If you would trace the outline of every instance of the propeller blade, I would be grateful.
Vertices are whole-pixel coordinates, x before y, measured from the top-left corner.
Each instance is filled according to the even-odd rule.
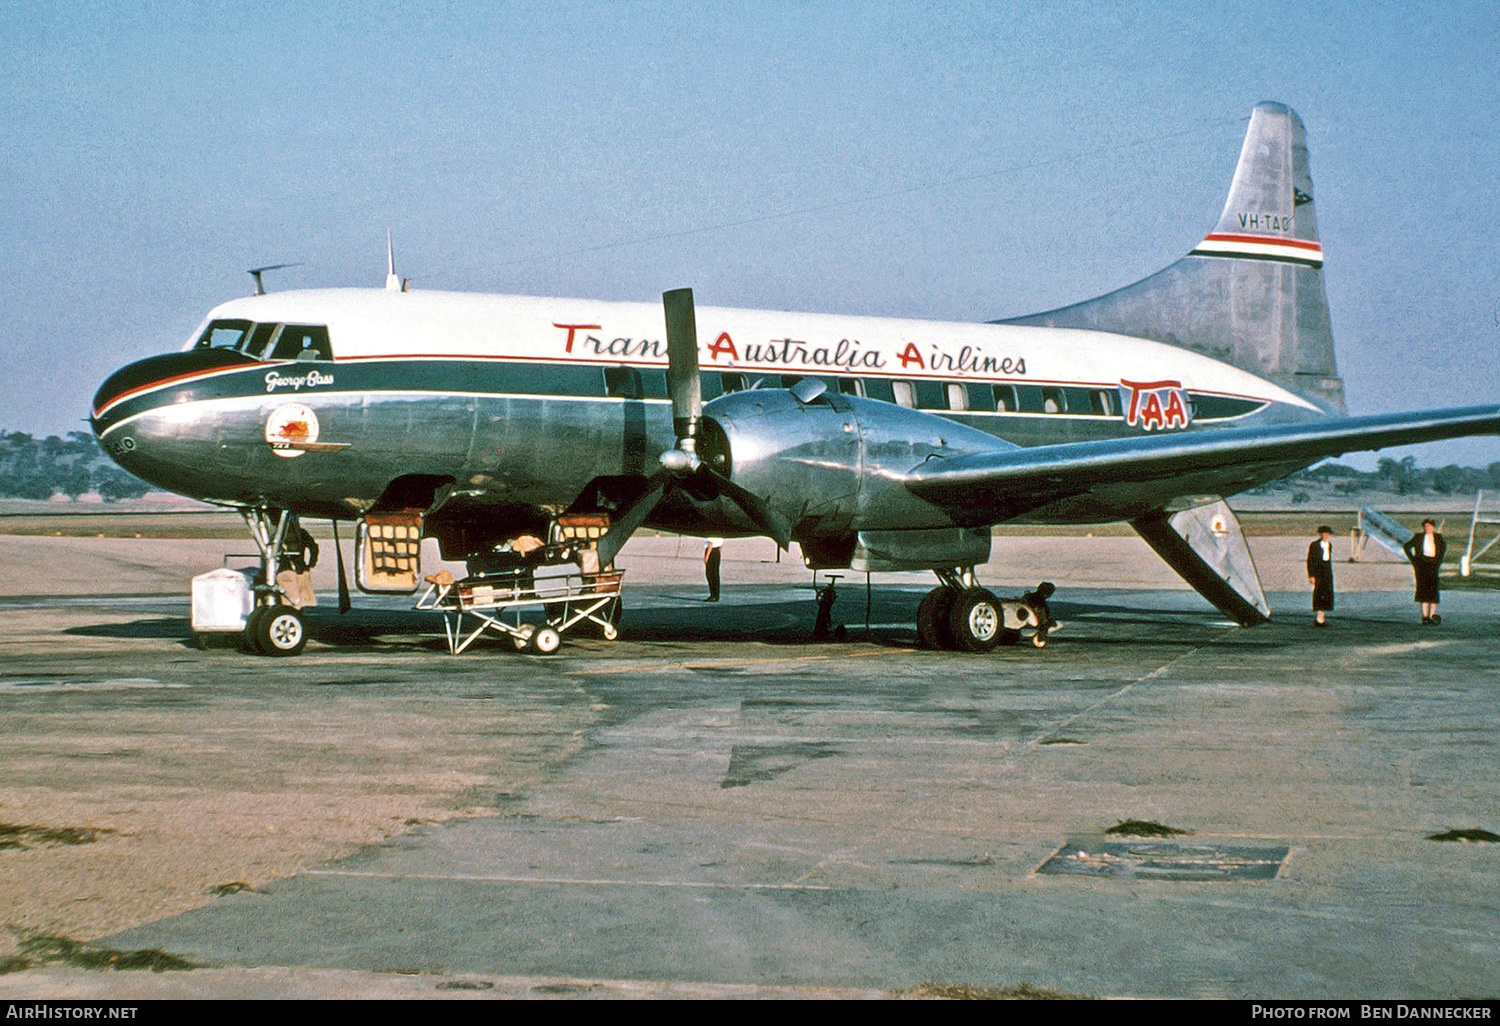
[[[633,532],[660,501],[673,480],[695,476],[706,492],[729,497],[763,533],[775,540],[781,549],[789,548],[791,523],[757,496],[701,463],[696,450],[702,417],[702,393],[692,289],[683,288],[663,293],[668,355],[668,391],[672,402],[677,448],[661,455],[664,472],[653,479],[653,484],[626,512],[600,543],[602,559],[604,542],[634,518],[628,529]],[[630,532],[620,532],[620,540],[610,553],[616,553]]]
[[[758,496],[703,464],[698,473],[704,475],[713,481],[713,487],[732,501],[760,528],[764,535],[775,541],[780,549],[789,551],[791,536],[791,523],[784,515],[770,506]]]
[[[649,481],[646,490],[612,520],[609,530],[597,541],[597,548],[601,566],[607,566],[613,561],[628,540],[661,501],[670,485],[675,484],[673,475],[667,470],[653,476]]]
[[[668,359],[668,391],[672,402],[674,426],[679,448],[696,456],[696,441],[702,413],[702,396],[693,297],[691,288],[683,288],[663,293],[663,301],[666,324]]]

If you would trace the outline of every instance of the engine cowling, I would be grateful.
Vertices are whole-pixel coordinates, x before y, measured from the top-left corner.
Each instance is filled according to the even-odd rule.
[[[758,389],[725,395],[706,404],[699,454],[710,467],[773,506],[793,524],[793,536],[800,540],[837,537],[861,530],[897,530],[948,527],[960,522],[953,513],[913,496],[901,482],[905,474],[925,461],[1017,447],[1011,443],[945,418],[884,402],[826,392],[806,402],[784,389]]]

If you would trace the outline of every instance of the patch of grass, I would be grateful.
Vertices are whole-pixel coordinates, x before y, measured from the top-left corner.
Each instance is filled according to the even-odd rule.
[[[197,964],[158,949],[125,950],[99,947],[86,947],[83,943],[61,935],[35,932],[23,935],[19,944],[21,954],[0,961],[0,973],[11,972],[52,964],[60,964],[75,968],[98,970],[118,970],[183,971],[198,968]]]
[[[232,881],[210,887],[208,892],[218,897],[222,897],[243,892],[259,893],[257,889],[250,884],[239,881]]]
[[[82,827],[45,827],[32,825],[0,823],[0,849],[14,848],[23,850],[38,846],[77,845],[93,843],[103,836],[115,832],[106,828]]]
[[[942,983],[930,981],[896,991],[896,997],[906,999],[977,1000],[1093,1000],[1090,996],[1080,995],[1034,987],[1026,983],[1008,987],[986,987],[963,984]]]
[[[533,992],[549,994],[568,995],[586,993],[600,988],[601,984],[591,983],[581,983],[559,982],[550,984],[541,984],[530,988]]]
[[[1105,835],[1141,837],[1169,837],[1189,834],[1192,832],[1151,821],[1128,819],[1118,823],[1104,831]]]
[[[1500,842],[1500,835],[1481,828],[1468,828],[1466,829],[1455,829],[1429,835],[1427,839],[1434,841],[1447,842],[1468,842],[1491,843]]]

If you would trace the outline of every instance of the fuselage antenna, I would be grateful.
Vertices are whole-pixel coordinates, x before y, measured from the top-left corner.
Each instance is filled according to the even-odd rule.
[[[395,269],[391,230],[387,230],[387,246],[388,268],[385,285],[386,290],[401,291],[406,291],[406,282],[398,276]]]
[[[300,266],[300,263],[282,263],[274,265],[269,265],[248,270],[254,281],[255,285],[255,296],[267,294],[261,277],[264,272],[291,267]]]

